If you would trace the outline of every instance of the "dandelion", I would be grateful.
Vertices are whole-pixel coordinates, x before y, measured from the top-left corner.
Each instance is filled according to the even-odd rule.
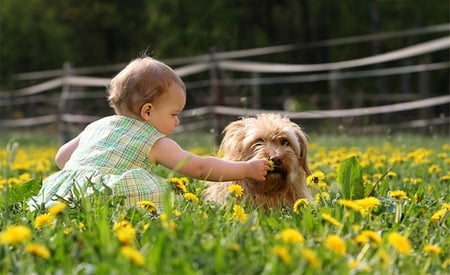
[[[187,194],[186,192],[183,196],[186,200],[191,201],[195,203],[198,203],[199,201],[198,197],[194,194],[189,192]]]
[[[144,257],[139,251],[132,247],[128,246],[123,246],[120,250],[120,252],[124,257],[128,259],[136,265],[139,266],[144,266],[145,264],[145,259]]]
[[[321,263],[317,255],[313,250],[306,248],[304,249],[302,249],[301,253],[302,257],[306,259],[309,265],[315,269],[316,269],[320,268],[321,264]]]
[[[428,170],[429,174],[438,174],[442,172],[442,168],[435,164],[434,164],[430,166],[429,166]]]
[[[381,238],[376,232],[369,230],[365,230],[355,237],[355,241],[359,244],[362,244],[371,243],[377,246],[381,243]]]
[[[405,237],[399,234],[400,233],[393,232],[388,235],[388,242],[401,254],[407,255],[411,253],[411,246],[409,240]]]
[[[175,217],[180,217],[182,213],[178,210],[176,209],[175,208],[172,212]]]
[[[423,252],[424,252],[430,255],[439,255],[441,252],[441,248],[439,246],[435,245],[428,244],[423,247]]]
[[[44,259],[46,259],[50,258],[50,252],[45,246],[38,244],[34,243],[30,243],[25,246],[25,250],[29,253],[35,256],[40,257]]]
[[[334,226],[338,228],[342,227],[343,225],[337,220],[330,215],[325,213],[322,213],[321,215],[322,219],[323,219]]]
[[[431,221],[436,223],[440,221],[446,214],[448,211],[447,209],[443,208],[441,209],[440,209],[434,213],[431,217]]]
[[[118,222],[113,226],[113,231],[116,232],[124,228],[131,227],[132,227],[131,223],[129,221],[125,220],[122,220]]]
[[[346,245],[344,241],[339,236],[335,235],[328,235],[325,241],[325,246],[332,251],[340,255],[345,256],[346,252]]]
[[[61,202],[57,202],[57,203],[51,206],[48,210],[49,214],[54,215],[56,215],[55,216],[64,211],[67,206],[65,203]]]
[[[150,201],[139,201],[138,204],[140,207],[154,214],[157,213],[157,209],[156,204]]]
[[[389,196],[395,199],[396,199],[396,204],[395,221],[393,222],[398,223],[399,223],[401,218],[402,212],[402,208],[401,201],[408,198],[406,192],[405,192],[401,190],[394,190],[396,191],[391,191],[389,192]]]
[[[323,172],[319,171],[315,171],[315,172],[308,176],[306,180],[307,185],[309,186],[316,185],[320,185],[318,184],[325,181],[325,175]]]
[[[392,171],[388,171],[388,174],[387,172],[386,176],[391,179],[398,176],[397,175],[396,173]]]
[[[86,229],[86,227],[84,223],[83,222],[79,222],[78,227],[81,231],[87,230]]]
[[[286,243],[293,243],[291,244],[299,243],[303,243],[305,239],[304,238],[302,234],[298,231],[296,229],[289,228],[280,232],[279,237]]]
[[[176,190],[183,192],[181,193],[186,193],[187,191],[187,186],[189,183],[189,182],[188,178],[184,177],[179,178],[175,177],[171,177],[173,178],[170,178],[169,182],[174,186]]]
[[[0,244],[11,245],[19,244],[28,240],[31,238],[32,234],[31,230],[27,227],[18,225],[13,225],[15,226],[10,226],[0,233]]]
[[[297,214],[301,214],[301,209],[307,207],[309,205],[309,201],[308,200],[303,198],[304,199],[297,199],[294,204],[293,207],[293,211]]]
[[[444,175],[440,177],[440,182],[449,182],[450,180],[450,175]]]
[[[54,219],[54,215],[53,215],[49,213],[45,213],[47,214],[42,214],[37,216],[35,220],[35,227],[36,229],[40,229],[45,226],[51,225],[53,223]]]
[[[277,245],[273,247],[272,251],[282,262],[286,264],[290,264],[292,262],[292,258],[288,250],[285,246],[281,246]]]
[[[134,243],[136,235],[136,231],[133,227],[129,226],[130,227],[124,227],[116,231],[116,235],[121,245],[130,245]]]
[[[228,187],[228,193],[232,194],[234,197],[238,198],[242,197],[243,193],[243,187],[241,185],[237,184],[233,184]]]
[[[401,190],[393,190],[395,191],[390,191],[389,193],[389,197],[391,197],[398,200],[403,200],[408,198],[407,195],[407,193]]]
[[[247,213],[246,215],[244,208],[236,204],[233,207],[233,211],[232,218],[237,221],[242,222],[246,221],[247,217]]]

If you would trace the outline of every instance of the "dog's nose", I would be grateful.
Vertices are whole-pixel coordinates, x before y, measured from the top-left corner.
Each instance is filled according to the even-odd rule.
[[[282,162],[282,158],[279,156],[272,156],[268,159],[273,162],[275,166],[279,166]]]

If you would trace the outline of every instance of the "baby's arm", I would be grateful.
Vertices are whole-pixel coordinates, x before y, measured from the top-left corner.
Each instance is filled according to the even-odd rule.
[[[56,156],[55,157],[55,161],[57,165],[60,169],[64,168],[64,167],[66,163],[70,158],[74,150],[78,147],[80,136],[78,136],[61,146],[57,152]]]
[[[251,179],[259,181],[264,181],[268,170],[270,169],[268,160],[231,161],[209,156],[204,157],[195,155],[182,149],[176,142],[169,138],[162,138],[155,143],[152,148],[149,156],[150,161],[158,163],[168,168],[176,171],[187,176],[199,179],[214,181],[227,181],[234,180]]]

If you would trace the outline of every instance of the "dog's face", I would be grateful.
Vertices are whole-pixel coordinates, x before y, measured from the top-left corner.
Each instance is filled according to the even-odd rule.
[[[261,183],[254,182],[257,185],[256,192],[261,193],[282,191],[286,189],[288,184],[296,182],[298,177],[303,177],[311,173],[307,163],[307,138],[299,126],[288,119],[276,114],[261,114],[254,118],[246,118],[233,122],[226,127],[224,131],[224,136],[219,150],[225,159],[234,160],[267,159],[272,161],[274,165],[274,169],[268,175],[265,182]]]

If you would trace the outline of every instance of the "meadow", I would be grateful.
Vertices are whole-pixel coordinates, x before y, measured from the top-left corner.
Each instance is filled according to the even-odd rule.
[[[121,204],[121,198],[98,192],[89,197],[67,199],[48,209],[29,211],[24,201],[39,189],[42,179],[57,170],[53,160],[57,147],[56,141],[38,137],[19,137],[4,139],[0,146],[0,274],[241,274],[450,274],[449,212],[450,208],[449,184],[450,180],[450,142],[448,137],[397,136],[386,137],[336,137],[312,136],[309,148],[309,162],[312,173],[306,180],[315,200],[314,204],[300,199],[292,207],[278,211],[258,209],[240,201],[241,186],[230,187],[228,196],[229,204],[223,207],[203,202],[201,198],[202,182],[183,177],[163,169],[156,170],[173,188],[167,195],[163,213],[156,213],[152,202],[144,201],[134,208],[128,209]],[[216,151],[211,138],[177,136],[183,146],[198,154],[210,154]]]

